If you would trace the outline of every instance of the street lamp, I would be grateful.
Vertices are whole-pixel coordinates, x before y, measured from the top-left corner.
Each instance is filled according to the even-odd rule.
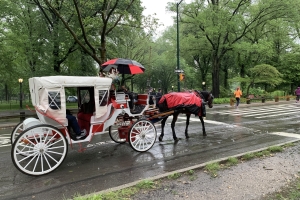
[[[180,70],[179,55],[179,13],[178,8],[180,4],[183,0],[180,0],[180,2],[176,3],[177,8],[176,12],[177,10],[177,70]],[[180,92],[180,85],[179,74],[177,74],[178,88],[178,92]]]
[[[202,88],[204,92],[206,89],[206,85],[205,84],[207,83],[203,82],[202,83]]]
[[[21,78],[19,78],[18,81],[20,84],[20,107],[22,110],[22,85],[23,79]]]
[[[174,90],[174,86],[172,84],[172,93]]]

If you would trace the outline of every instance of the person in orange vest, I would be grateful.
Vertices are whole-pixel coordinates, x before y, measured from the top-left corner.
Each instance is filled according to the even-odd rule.
[[[238,108],[240,101],[241,95],[242,97],[242,92],[239,87],[237,87],[234,93],[236,100],[236,108]]]

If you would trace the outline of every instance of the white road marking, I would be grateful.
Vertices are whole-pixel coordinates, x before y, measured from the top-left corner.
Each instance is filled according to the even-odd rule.
[[[298,113],[300,113],[300,107],[299,107],[292,105],[273,105],[271,106],[259,108],[245,108],[235,109],[228,111],[225,112],[221,111],[214,112],[212,113],[217,113],[221,115],[225,115],[238,116],[247,117],[264,118],[280,116]]]
[[[225,123],[217,121],[209,120],[204,119],[205,124],[206,123],[218,125],[232,126],[236,126],[236,125]],[[190,121],[195,121],[200,122],[200,120],[196,118],[192,118],[191,116]],[[181,119],[187,119],[184,117],[177,117]]]
[[[288,137],[291,137],[300,139],[300,135],[298,134],[283,132],[272,132],[268,134],[272,134],[277,135]]]

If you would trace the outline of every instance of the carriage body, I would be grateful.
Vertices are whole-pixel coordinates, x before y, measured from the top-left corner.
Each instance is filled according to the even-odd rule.
[[[123,143],[128,142],[133,149],[141,152],[149,150],[153,145],[156,139],[156,129],[152,122],[144,118],[143,114],[149,107],[148,102],[149,98],[147,94],[139,94],[137,99],[136,106],[140,112],[133,114],[129,108],[129,99],[126,94],[110,90],[112,82],[112,78],[100,77],[60,76],[50,76],[46,77],[34,77],[29,79],[29,85],[32,103],[39,119],[31,118],[26,119],[16,126],[12,133],[12,159],[14,164],[21,172],[31,175],[43,175],[52,172],[62,163],[66,156],[68,148],[68,144],[73,144],[85,142],[90,142],[92,138],[96,135],[109,133],[111,139],[118,143]],[[67,106],[65,93],[68,88],[75,88],[77,91],[78,102],[77,120],[81,130],[86,128],[87,136],[78,140],[74,135],[69,127],[68,121],[66,117]]]

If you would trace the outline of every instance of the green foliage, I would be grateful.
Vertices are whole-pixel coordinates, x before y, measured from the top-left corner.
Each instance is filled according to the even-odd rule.
[[[266,92],[262,89],[259,87],[257,88],[250,88],[249,90],[249,94],[252,94],[256,96],[265,96]]]
[[[229,104],[230,102],[230,98],[214,98],[213,103],[216,104]]]
[[[148,180],[144,180],[140,182],[136,185],[137,188],[142,189],[150,189],[155,188],[155,183],[152,181]]]
[[[233,157],[229,157],[226,162],[226,166],[231,166],[239,164],[238,163],[238,159]]]
[[[273,153],[278,152],[282,152],[283,151],[283,147],[279,146],[272,146],[267,149],[267,150]]]
[[[249,160],[255,158],[255,154],[253,153],[248,153],[242,156],[243,161],[244,160]]]
[[[279,96],[277,97],[281,96],[284,96],[285,94],[285,92],[284,91],[276,90],[277,91],[272,91],[274,92],[270,93],[272,97],[274,97]]]
[[[210,163],[205,166],[204,169],[213,177],[217,177],[217,172],[220,168],[220,164],[217,162],[213,162],[215,163]]]
[[[168,179],[179,179],[177,178],[181,177],[181,173],[174,173],[170,175],[169,174]]]

